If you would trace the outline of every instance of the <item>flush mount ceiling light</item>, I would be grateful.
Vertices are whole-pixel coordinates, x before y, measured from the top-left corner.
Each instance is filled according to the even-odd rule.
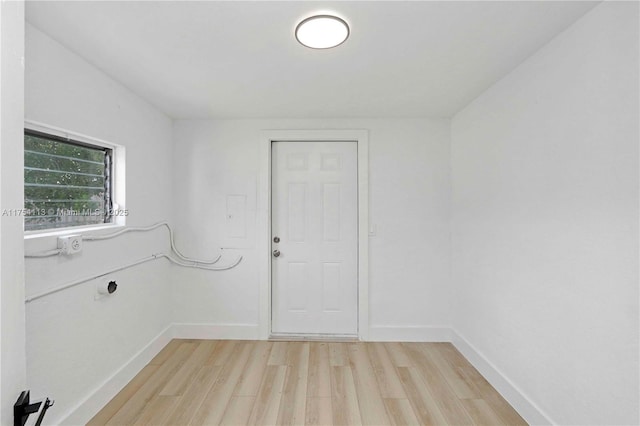
[[[296,39],[304,46],[315,49],[326,49],[335,47],[343,43],[349,36],[350,31],[347,23],[341,18],[331,15],[316,15],[305,19],[298,24],[295,31]]]

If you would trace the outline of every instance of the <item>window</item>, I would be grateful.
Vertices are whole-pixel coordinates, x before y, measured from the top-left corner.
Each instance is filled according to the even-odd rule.
[[[25,230],[29,231],[111,223],[113,219],[112,201],[113,197],[112,167],[113,149],[85,143],[31,130],[25,130],[24,143],[24,172]]]

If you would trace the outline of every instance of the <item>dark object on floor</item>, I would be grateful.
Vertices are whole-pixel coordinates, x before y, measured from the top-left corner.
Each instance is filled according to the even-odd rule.
[[[54,405],[54,401],[52,401],[47,397],[44,402],[37,402],[30,405],[30,391],[22,391],[14,406],[14,426],[24,426],[30,414],[39,413],[35,426],[40,426],[48,408]]]

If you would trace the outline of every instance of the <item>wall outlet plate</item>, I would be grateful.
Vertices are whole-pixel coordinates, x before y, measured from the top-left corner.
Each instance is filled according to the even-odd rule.
[[[58,242],[58,248],[61,249],[61,252],[66,255],[72,255],[81,252],[82,248],[82,235],[70,235],[58,237],[57,244]]]

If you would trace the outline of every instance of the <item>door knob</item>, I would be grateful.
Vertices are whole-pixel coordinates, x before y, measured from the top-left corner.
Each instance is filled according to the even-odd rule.
[[[278,250],[274,250],[273,252],[273,256],[275,257],[279,257],[281,254],[282,253]]]
[[[273,239],[274,244],[275,243],[279,243],[280,242],[280,238],[277,236],[276,235]]]

